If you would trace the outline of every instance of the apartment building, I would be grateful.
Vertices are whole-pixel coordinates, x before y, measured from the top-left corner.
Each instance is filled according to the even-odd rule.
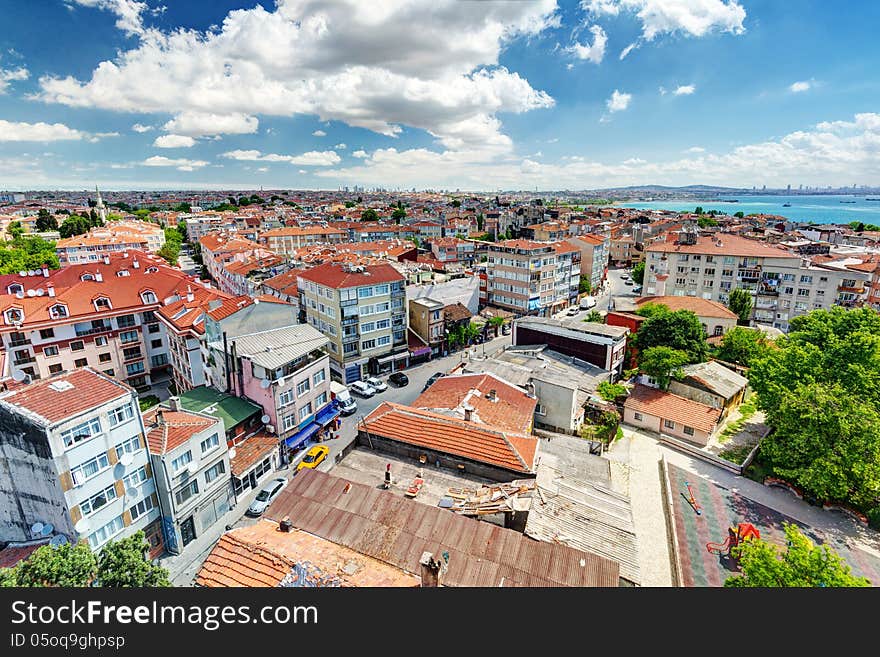
[[[170,399],[167,405],[158,406],[145,413],[143,419],[148,447],[158,495],[164,512],[164,527],[166,550],[172,554],[178,554],[197,537],[201,535],[226,514],[234,503],[229,454],[222,420],[203,414],[180,409],[175,399]]]
[[[596,233],[591,233],[570,238],[566,241],[581,252],[580,269],[580,274],[588,278],[590,282],[590,290],[594,291],[600,288],[606,278],[610,251],[610,240],[607,236]]]
[[[266,431],[277,434],[279,440],[287,449],[287,455],[301,449],[327,431],[333,429],[339,413],[330,396],[330,359],[326,351],[329,339],[310,325],[298,324],[281,328],[240,336],[226,342],[228,358],[224,357],[224,345],[220,342],[210,343],[217,379],[224,380],[228,369],[232,394],[246,398],[261,406],[265,415]]]
[[[179,270],[168,266],[161,258],[140,252],[128,252],[114,256],[105,255],[100,263],[71,265],[56,271],[23,272],[0,277],[0,338],[7,355],[3,375],[27,375],[32,380],[90,365],[135,387],[149,386],[155,377],[168,375],[170,368],[167,332],[155,314],[157,310],[186,296],[188,290],[203,286]]]
[[[473,242],[453,237],[432,239],[430,243],[430,248],[434,258],[439,261],[444,263],[453,262],[461,263],[467,265],[473,263],[475,256],[475,246]]]
[[[488,250],[487,271],[488,301],[489,305],[506,309],[521,315],[534,314],[545,316],[555,313],[577,301],[580,272],[580,250],[566,242],[546,243],[517,239],[490,244]]]
[[[189,216],[183,217],[187,232],[188,241],[195,243],[201,240],[201,238],[211,233],[224,229],[234,228],[236,225],[235,218],[229,215],[215,214],[203,214],[205,215]]]
[[[430,347],[432,355],[439,355],[445,348],[445,323],[444,304],[428,297],[409,300],[409,328],[426,344]]]
[[[233,262],[243,262],[253,258],[261,258],[274,255],[269,249],[248,239],[243,238],[235,233],[219,232],[210,233],[199,238],[203,263],[211,277],[216,280],[220,280],[224,267]]]
[[[0,468],[0,540],[28,540],[36,533],[63,535],[71,542],[86,539],[93,550],[99,550],[109,541],[126,537],[142,529],[148,538],[151,557],[164,551],[160,506],[144,437],[144,428],[135,391],[88,366],[71,372],[26,384],[5,379],[0,387],[0,451],[4,467]]]
[[[285,260],[281,256],[271,255],[263,257],[250,257],[240,261],[236,260],[224,264],[218,267],[218,274],[215,278],[217,285],[222,291],[235,295],[253,295],[257,293],[263,281],[271,278],[286,269]]]
[[[329,338],[330,368],[335,377],[345,384],[390,370],[402,369],[408,364],[406,291],[404,276],[390,265],[351,266],[345,265],[325,264],[300,273],[297,284],[300,295],[301,319],[314,327]]]
[[[749,290],[754,297],[752,321],[769,325],[788,332],[790,319],[817,309],[827,309],[835,305],[850,307],[861,303],[867,296],[870,273],[825,265],[815,265],[809,260],[780,248],[728,233],[702,236],[692,227],[686,227],[677,233],[668,233],[666,241],[654,242],[646,248],[645,295],[697,296],[727,304],[731,290],[738,288]]]
[[[348,232],[339,228],[315,226],[307,227],[287,227],[277,228],[263,232],[259,237],[258,241],[276,254],[290,256],[296,249],[317,244],[339,244],[349,241]]]
[[[161,249],[165,242],[164,230],[158,225],[150,222],[136,221],[113,221],[99,227],[93,227],[88,233],[56,241],[56,252],[62,267],[71,264],[99,262],[105,254],[112,254],[130,250],[137,250],[154,253]]]
[[[421,240],[429,240],[442,237],[443,233],[443,226],[439,223],[432,221],[424,220],[409,224],[409,228],[416,231],[416,236]]]
[[[619,266],[630,265],[633,261],[638,259],[638,254],[635,249],[635,240],[629,235],[624,234],[616,237],[612,237],[609,242],[609,260]]]

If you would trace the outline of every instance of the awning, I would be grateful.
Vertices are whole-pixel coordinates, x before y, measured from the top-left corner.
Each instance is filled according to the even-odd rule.
[[[410,351],[410,355],[413,357],[417,357],[430,354],[432,351],[431,347],[420,347]]]
[[[316,415],[315,422],[323,427],[340,415],[340,411],[334,402],[326,406]]]
[[[377,359],[378,364],[385,364],[395,359],[395,355],[391,355],[380,358]]]
[[[289,448],[295,448],[303,444],[319,431],[322,427],[317,422],[313,422],[292,436],[286,439],[286,443]]]

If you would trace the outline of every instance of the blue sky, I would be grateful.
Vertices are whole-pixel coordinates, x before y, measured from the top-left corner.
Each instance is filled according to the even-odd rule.
[[[849,1],[846,12],[823,0],[607,0],[513,2],[305,0],[271,2],[123,0],[46,0],[10,3],[3,11],[8,29],[0,33],[0,189],[102,188],[334,188],[352,184],[408,189],[585,189],[638,184],[810,185],[880,184],[880,79],[876,75],[880,3]]]

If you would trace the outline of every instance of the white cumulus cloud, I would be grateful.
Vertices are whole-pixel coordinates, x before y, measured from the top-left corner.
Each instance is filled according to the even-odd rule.
[[[324,131],[319,129],[320,130],[315,130],[312,134],[312,136],[320,137],[324,137],[328,134]]]
[[[566,49],[566,50],[574,55],[577,59],[590,61],[597,64],[601,63],[604,57],[607,43],[607,35],[601,26],[595,25],[589,29],[593,36],[593,42],[590,44],[576,42]]]
[[[146,3],[133,0],[64,0],[68,7],[73,3],[84,7],[101,9],[117,14],[116,27],[130,35],[142,35],[145,31],[142,20],[141,14],[150,8]]]
[[[690,95],[694,94],[696,90],[696,85],[684,85],[678,87],[672,92],[674,96]]]
[[[361,159],[369,157],[368,153],[366,151],[362,150],[357,150],[352,153],[353,157],[357,158],[361,158]]]
[[[341,159],[338,154],[333,151],[310,151],[299,155],[263,154],[257,150],[234,150],[222,154],[222,157],[242,161],[284,162],[301,166],[332,166],[339,163]]]
[[[0,69],[0,95],[6,93],[9,83],[13,81],[20,81],[28,79],[29,75],[29,71],[24,67],[19,67],[14,69]]]
[[[188,148],[194,146],[196,142],[196,140],[188,136],[173,134],[167,134],[158,137],[154,140],[153,145],[154,147],[163,148]]]
[[[170,158],[163,156],[151,156],[140,163],[145,166],[156,167],[174,167],[178,170],[183,171],[191,171],[208,165],[209,162],[201,160],[193,160],[182,158]]]
[[[343,150],[347,149],[347,145],[344,143],[339,143],[334,146],[335,151],[336,150]]]
[[[607,110],[612,113],[626,110],[628,108],[632,98],[632,95],[628,93],[623,93],[616,89],[615,89],[610,97],[606,102]]]
[[[71,128],[61,123],[50,124],[43,122],[34,123],[20,122],[14,122],[0,119],[0,142],[43,142],[86,139],[90,137],[88,133]]]
[[[219,114],[210,112],[184,111],[163,125],[163,130],[192,137],[210,136],[224,134],[252,134],[257,132],[259,125],[258,118],[242,113],[233,113]]]
[[[794,93],[798,93],[805,92],[811,89],[812,85],[810,81],[797,81],[789,86],[789,91]]]
[[[143,125],[139,123],[132,124],[132,130],[138,133],[144,133],[153,130],[153,126],[147,125]]]

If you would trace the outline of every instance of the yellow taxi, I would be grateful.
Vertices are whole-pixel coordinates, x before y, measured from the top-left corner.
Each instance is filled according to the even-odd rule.
[[[326,458],[329,453],[329,448],[322,445],[315,445],[308,450],[302,460],[297,466],[297,472],[305,468],[315,468]]]

